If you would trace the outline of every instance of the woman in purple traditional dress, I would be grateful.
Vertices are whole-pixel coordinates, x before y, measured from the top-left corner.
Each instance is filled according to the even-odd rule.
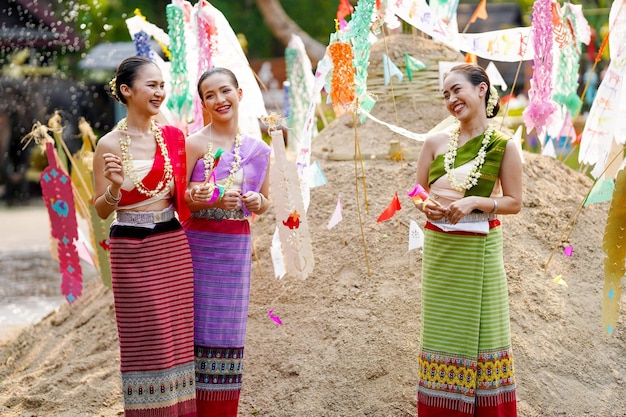
[[[194,340],[196,360],[196,387],[198,416],[225,417],[236,417],[242,381],[244,346],[249,300],[251,265],[251,242],[249,216],[264,213],[268,208],[268,176],[270,149],[263,141],[240,133],[238,126],[238,111],[242,93],[235,75],[226,68],[214,68],[201,75],[198,84],[198,92],[201,97],[204,113],[211,120],[202,130],[188,137],[186,145],[188,174],[191,178],[185,198],[193,215],[183,223],[190,243],[194,270],[195,300],[195,315]]]

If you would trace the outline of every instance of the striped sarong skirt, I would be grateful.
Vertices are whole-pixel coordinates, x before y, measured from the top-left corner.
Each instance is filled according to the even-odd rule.
[[[244,348],[249,302],[251,265],[251,248],[250,225],[247,220],[225,220],[204,219],[191,217],[184,224],[191,250],[194,270],[195,302],[195,327],[194,332],[197,402],[198,415],[206,417],[237,417],[238,405],[242,383]]]
[[[120,348],[120,363],[125,416],[130,417],[156,416],[161,417],[196,416],[193,341],[193,273],[189,248],[186,236],[178,220],[173,219],[168,222],[156,224],[154,228],[112,225],[110,237],[112,284]]]
[[[418,413],[419,417],[442,416],[516,417],[516,400],[513,361],[511,353],[510,323],[507,284],[503,261],[501,226],[491,227],[489,235],[454,234],[426,228],[424,245],[422,283],[422,320],[418,375]]]

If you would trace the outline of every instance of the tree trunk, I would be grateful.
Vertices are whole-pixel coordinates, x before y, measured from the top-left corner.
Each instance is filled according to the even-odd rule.
[[[311,60],[314,68],[325,54],[326,46],[312,38],[295,23],[286,13],[282,7],[279,0],[254,0],[261,13],[265,23],[276,38],[286,46],[287,46],[293,34],[297,35],[301,38],[308,55]]]

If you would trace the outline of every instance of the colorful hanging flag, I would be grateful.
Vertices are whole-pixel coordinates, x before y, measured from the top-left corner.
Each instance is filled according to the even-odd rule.
[[[336,207],[331,217],[327,227],[329,230],[331,229],[341,221],[342,221],[342,200],[340,195],[339,194]]]
[[[421,61],[411,56],[407,53],[404,53],[406,70],[408,79],[412,82],[412,72],[415,71],[419,71],[425,68],[427,66]]]
[[[318,161],[314,161],[309,168],[308,174],[308,183],[311,188],[327,185],[327,179],[325,175],[320,166]]]
[[[424,241],[424,233],[415,221],[411,219],[410,223],[409,236],[408,251],[419,248],[423,247]]]
[[[401,207],[400,202],[398,198],[397,192],[395,192],[393,198],[391,202],[388,206],[380,215],[377,220],[377,222],[382,222],[389,219],[394,215],[396,211],[401,210]]]
[[[584,202],[583,207],[592,204],[597,203],[601,203],[611,201],[615,187],[615,183],[612,178],[606,179],[602,178],[598,178],[595,183]]]
[[[389,85],[391,77],[396,76],[400,83],[403,79],[403,74],[400,70],[386,54],[382,54],[383,65],[384,79],[384,84],[385,86]]]
[[[354,10],[353,6],[350,4],[349,0],[340,0],[339,2],[338,9],[336,14],[336,18],[339,22],[340,21],[344,19],[355,11]]]
[[[474,23],[477,19],[478,18],[485,20],[488,18],[488,15],[486,7],[486,0],[481,0],[469,20],[468,25],[470,25]]]

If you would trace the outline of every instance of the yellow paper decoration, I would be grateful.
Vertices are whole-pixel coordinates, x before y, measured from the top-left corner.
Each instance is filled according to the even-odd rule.
[[[621,294],[622,290],[621,281],[625,274],[626,250],[626,206],[624,202],[626,198],[626,169],[622,169],[618,174],[615,183],[615,188],[611,205],[608,215],[603,243],[603,250],[607,255],[604,261],[605,278],[603,291],[602,320],[604,330],[610,335],[615,328],[619,315]]]

